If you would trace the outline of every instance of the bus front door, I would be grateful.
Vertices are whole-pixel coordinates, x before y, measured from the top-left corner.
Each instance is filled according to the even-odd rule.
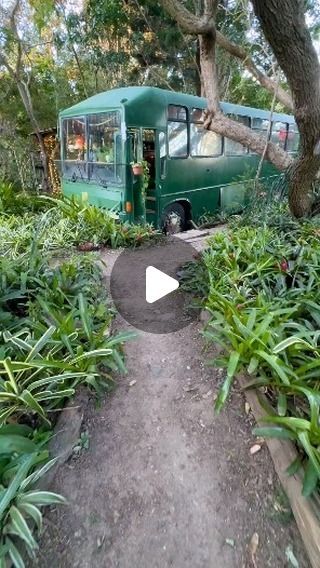
[[[157,226],[157,208],[156,185],[156,134],[155,130],[149,129],[142,129],[142,155],[143,161],[148,165],[148,185],[144,187],[146,208],[146,218],[147,222],[151,223],[155,226]]]

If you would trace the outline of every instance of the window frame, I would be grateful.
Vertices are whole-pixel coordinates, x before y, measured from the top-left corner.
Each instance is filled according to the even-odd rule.
[[[224,154],[223,153],[224,145],[223,141],[224,137],[218,134],[214,133],[215,135],[220,137],[220,152],[218,153],[206,155],[194,154],[192,153],[191,134],[191,124],[195,124],[202,125],[204,124],[204,121],[200,120],[193,120],[192,117],[194,111],[202,111],[202,114],[203,113],[205,109],[202,109],[198,107],[191,107],[189,110],[189,154],[192,159],[209,159],[219,157]]]
[[[286,151],[290,154],[296,154],[299,152],[300,142],[300,133],[298,129],[297,125],[294,121],[293,123],[288,123],[287,137],[286,146]],[[291,131],[293,134],[298,136],[298,145],[297,150],[288,150],[289,134]]]
[[[270,141],[275,144],[281,149],[285,150],[286,152],[288,137],[289,127],[289,123],[281,120],[272,120],[272,125],[270,133]],[[280,124],[285,125],[286,129],[286,135],[285,142],[283,145],[283,146],[272,140],[272,137],[274,133],[279,133],[281,132],[281,128],[280,130],[274,130],[274,125],[276,124]]]
[[[89,123],[91,118],[111,113],[117,113],[119,118],[119,122],[118,126],[113,126],[110,128],[118,129],[117,131],[121,136],[121,131],[122,117],[120,109],[106,109],[108,110],[97,111],[86,114],[87,133],[88,139],[87,152],[88,178],[89,182],[98,182],[103,186],[109,184],[114,185],[123,184],[123,176],[121,168],[121,163],[119,164],[115,161],[116,153],[116,141],[113,136],[113,144],[114,160],[111,162],[106,162],[98,160],[94,161],[89,159],[90,155],[90,126],[96,126],[93,122]],[[100,168],[106,168],[106,171],[113,172],[113,177],[107,177],[105,180],[102,176],[99,181],[99,175],[98,173]],[[118,176],[118,166],[120,166],[120,176]],[[101,183],[102,180],[105,183]]]
[[[89,160],[89,121],[92,116],[109,113],[118,113],[119,117],[119,134],[121,137],[121,156],[123,153],[124,149],[123,126],[125,125],[123,112],[121,108],[117,107],[115,108],[111,108],[89,112],[83,115],[67,116],[60,116],[59,121],[61,136],[61,151],[60,155],[61,159],[61,165],[62,177],[66,176],[66,172],[63,164],[74,164],[81,168],[80,175],[76,175],[89,184],[98,183],[96,178],[92,174],[92,166],[104,167],[104,162],[92,161]],[[67,159],[65,156],[66,144],[64,144],[64,122],[71,120],[84,120],[86,148],[84,160],[77,160]],[[114,178],[109,180],[107,185],[123,186],[124,182],[124,177],[122,173],[122,169],[123,164],[119,164],[121,165],[119,178],[116,178],[117,172]],[[116,162],[113,167],[117,168]]]
[[[167,107],[167,159],[174,160],[188,159],[190,152],[190,144],[189,109],[187,106],[178,104],[168,104]],[[187,132],[187,143],[186,154],[182,156],[172,156],[170,153],[170,144],[169,127],[169,123],[180,123],[186,125]],[[176,107],[183,108],[186,113],[186,119],[174,118],[169,118],[169,107]]]
[[[88,136],[87,138],[88,132],[87,115],[77,115],[79,116],[66,117],[62,117],[61,125],[62,137],[62,162],[75,162],[81,164],[86,163],[87,165],[88,159]],[[84,160],[75,159],[71,159],[66,157],[67,149],[68,131],[68,127],[67,125],[66,138],[64,138],[64,123],[67,123],[72,120],[74,121],[78,120],[79,122],[82,118],[84,122],[84,135],[86,147],[84,154]]]
[[[251,116],[251,130],[254,132],[261,133],[266,132],[266,136],[264,138],[266,143],[270,141],[271,137],[272,128],[269,131],[270,123],[271,121],[271,127],[272,127],[272,121],[269,120],[271,119],[264,118],[257,116]],[[253,126],[255,120],[263,121],[267,121],[268,125],[267,129],[264,129]],[[249,153],[252,155],[257,155],[257,153],[249,149]],[[269,132],[269,136],[268,133],[268,131]]]
[[[239,142],[232,141],[232,140],[225,136],[224,139],[224,156],[229,158],[230,157],[240,157],[247,156],[249,153],[249,148],[248,146],[244,146]],[[234,143],[237,144],[241,145],[245,150],[244,152],[240,153],[227,153],[227,141],[229,140]],[[234,113],[227,113],[227,117],[231,119],[231,120],[235,120],[234,116],[235,117],[245,118],[248,119],[248,124],[244,126],[246,126],[252,130],[252,116],[248,114],[246,115]],[[240,122],[241,124],[241,121],[237,121]]]

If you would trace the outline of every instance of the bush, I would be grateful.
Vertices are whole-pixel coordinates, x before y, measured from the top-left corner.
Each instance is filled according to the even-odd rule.
[[[63,198],[59,199],[47,198],[42,197],[40,201],[47,210],[37,213],[33,212],[25,213],[21,210],[19,215],[9,213],[8,208],[5,213],[0,211],[0,254],[14,258],[25,252],[29,252],[33,241],[37,241],[37,247],[47,251],[64,249],[69,250],[80,245],[85,245],[84,249],[90,250],[104,246],[115,248],[129,246],[138,246],[142,243],[156,238],[158,234],[148,225],[132,225],[118,223],[112,213],[85,203],[81,203],[74,199]]]
[[[49,204],[40,198],[38,194],[34,193],[17,191],[13,184],[4,180],[0,180],[0,213],[5,213],[9,215],[21,215],[27,212],[31,212],[34,213],[48,209]]]
[[[86,385],[99,395],[113,386],[112,372],[116,370],[125,371],[122,350],[123,344],[132,334],[112,334],[110,330],[113,314],[102,281],[102,273],[94,255],[75,255],[59,264],[54,263],[51,256],[38,249],[36,241],[31,240],[29,254],[0,257],[0,479],[1,490],[0,511],[0,557],[2,562],[12,563],[16,567],[23,568],[22,552],[23,546],[32,558],[37,548],[32,521],[40,532],[42,519],[41,506],[64,502],[63,497],[49,492],[38,491],[33,485],[54,462],[48,462],[48,452],[43,448],[51,434],[52,421],[65,401],[74,394],[79,384]]]
[[[319,381],[320,361],[319,325],[320,321],[320,227],[317,220],[301,223],[291,222],[289,231],[285,231],[283,223],[276,228],[270,216],[268,225],[254,222],[254,226],[246,226],[243,219],[227,232],[218,234],[209,240],[209,246],[196,265],[189,266],[186,272],[186,278],[192,274],[192,289],[200,296],[211,317],[204,334],[209,341],[220,343],[223,355],[210,363],[226,366],[226,378],[216,402],[216,410],[220,411],[226,402],[235,376],[242,368],[254,378],[248,388],[262,387],[268,396],[269,406],[266,410],[265,428],[256,430],[259,435],[289,438],[295,441],[300,451],[301,461],[305,471],[303,493],[307,496],[320,486],[320,385]],[[281,214],[282,206],[278,212],[274,209],[275,216]]]
[[[40,534],[42,527],[42,515],[41,508],[46,505],[62,504],[66,502],[62,496],[52,492],[38,490],[35,485],[54,463],[55,459],[43,463],[47,456],[47,452],[39,451],[30,439],[28,429],[24,426],[14,425],[0,427],[0,452],[1,456],[0,467],[1,500],[0,505],[0,550],[2,566],[12,565],[17,568],[24,568],[23,553],[24,549],[31,558],[35,559],[35,552],[38,548],[33,533],[35,528]],[[24,446],[23,453],[20,449]]]

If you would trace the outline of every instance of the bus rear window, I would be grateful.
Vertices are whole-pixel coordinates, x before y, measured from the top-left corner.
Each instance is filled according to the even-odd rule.
[[[65,119],[63,122],[63,156],[65,160],[76,161],[82,161],[86,160],[86,138],[85,117],[76,117],[78,118]]]

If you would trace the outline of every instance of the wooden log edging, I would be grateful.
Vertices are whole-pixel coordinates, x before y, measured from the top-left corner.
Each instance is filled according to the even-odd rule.
[[[273,438],[266,438],[266,442],[277,474],[290,503],[292,511],[305,546],[312,568],[320,568],[320,520],[317,514],[311,498],[305,498],[302,494],[302,477],[299,472],[291,476],[285,472],[291,464],[298,456],[297,451],[293,443],[289,440],[285,440]],[[255,419],[258,425],[264,425],[263,420],[265,413],[259,401],[256,390],[243,390],[245,396],[250,406]],[[242,390],[248,385],[248,380],[245,374],[239,374],[237,379]]]

